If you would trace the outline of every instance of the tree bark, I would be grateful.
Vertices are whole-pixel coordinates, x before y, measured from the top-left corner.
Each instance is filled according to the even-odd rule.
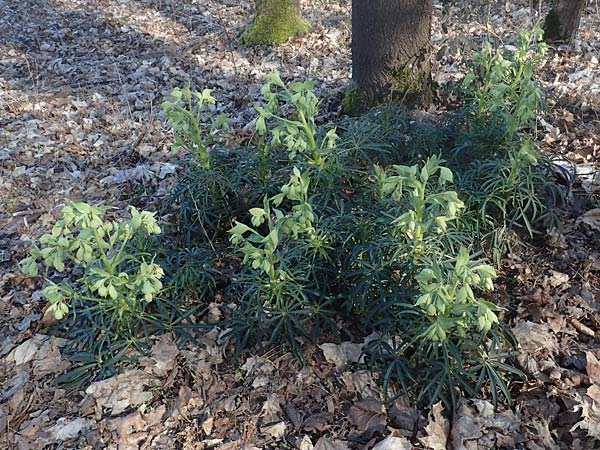
[[[252,23],[244,32],[241,37],[242,41],[248,45],[269,45],[285,43],[289,39],[309,31],[310,27],[307,21],[300,16],[299,0],[256,0],[256,10],[254,19]]]
[[[545,39],[548,42],[564,41],[569,43],[573,42],[580,24],[582,14],[588,0],[558,0],[546,17],[544,25]]]
[[[432,95],[430,61],[433,0],[352,0],[352,87],[347,94],[343,108],[349,113],[356,113],[376,104],[391,101],[400,101],[409,106],[422,106],[431,103]]]

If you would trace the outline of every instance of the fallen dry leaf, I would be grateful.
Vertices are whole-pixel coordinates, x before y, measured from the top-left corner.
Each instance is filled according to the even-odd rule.
[[[322,432],[329,428],[329,424],[333,417],[329,412],[325,412],[309,415],[304,421],[302,426],[303,430],[308,431],[315,431]]]
[[[228,442],[219,446],[216,450],[261,450],[261,449],[250,444],[237,440],[235,441]],[[211,440],[203,442],[206,446],[202,448],[213,448],[215,443],[211,443]],[[223,440],[219,439],[220,440],[212,440],[217,443]]]
[[[579,400],[580,402],[576,409],[581,411],[581,420],[572,427],[570,431],[574,431],[578,428],[586,430],[588,435],[600,441],[600,405],[595,402],[590,398],[585,396]]]
[[[208,418],[204,420],[201,424],[202,431],[208,436],[212,434],[214,422],[214,418],[212,417],[208,417]]]
[[[314,446],[311,440],[308,435],[304,435],[299,441],[296,445],[296,447],[300,450],[314,450]]]
[[[541,418],[530,422],[529,426],[535,429],[536,441],[542,445],[544,449],[555,450],[560,450],[553,438],[550,431],[549,426],[549,420]]]
[[[33,360],[41,345],[33,339],[29,339],[21,344],[16,348],[12,354],[12,357],[16,365],[21,365]]]
[[[359,370],[354,372],[346,371],[341,375],[341,379],[349,393],[356,393],[362,399],[372,398],[377,399],[382,399],[382,394],[379,387],[373,378],[374,374],[368,370]]]
[[[413,450],[413,445],[404,437],[400,437],[388,436],[383,440],[376,444],[371,450]]]
[[[466,441],[475,441],[483,436],[482,426],[475,416],[473,410],[470,408],[465,400],[461,399],[457,409],[454,414],[451,432],[452,445],[456,449],[466,448]]]
[[[512,329],[512,331],[518,342],[525,352],[532,354],[543,352],[547,352],[551,354],[556,354],[559,349],[558,343],[555,335],[549,329],[548,324],[540,324],[529,321],[518,321]]]
[[[357,363],[361,361],[361,359],[363,344],[356,344],[349,342],[344,342],[340,344],[325,343],[318,346],[322,350],[326,360],[330,363],[334,364],[337,370],[341,370],[350,363]]]
[[[90,421],[88,419],[80,418],[69,420],[65,418],[61,418],[56,421],[56,424],[46,431],[50,434],[50,440],[53,442],[62,442],[76,438],[80,433],[84,433],[90,425]]]
[[[144,372],[140,370],[131,370],[104,380],[92,383],[86,390],[86,394],[93,396],[95,399],[98,407],[109,410],[111,415],[119,415],[127,409],[131,407],[136,407],[147,402],[152,398],[152,393],[145,388],[154,384],[154,379]]]
[[[32,372],[35,378],[41,378],[49,374],[54,374],[59,373],[69,367],[69,363],[62,359],[59,349],[65,346],[67,341],[64,339],[40,334],[36,334],[34,337],[22,343],[9,354],[8,359],[13,361],[17,366],[32,362]]]
[[[314,447],[314,450],[350,450],[346,442],[341,440],[331,439],[325,437],[321,437],[318,441]]]
[[[568,287],[567,284],[568,283],[570,279],[569,275],[559,272],[553,270],[549,272],[551,273],[551,275],[548,279],[548,281],[551,287],[556,288],[560,286],[561,287]]]
[[[596,208],[586,212],[577,219],[577,223],[584,223],[594,229],[600,232],[600,208]]]
[[[268,423],[274,422],[279,419],[282,412],[279,396],[275,393],[271,393],[267,395],[267,399],[263,404],[261,411],[261,415],[264,421]]]
[[[600,362],[592,352],[588,351],[586,354],[586,372],[592,383],[600,384]]]
[[[282,439],[284,437],[286,429],[286,423],[281,421],[274,424],[268,425],[261,428],[262,432],[270,436],[277,441]]]
[[[381,433],[385,431],[387,423],[386,411],[385,406],[381,402],[373,400],[362,400],[355,403],[349,410],[349,418],[351,423],[356,426],[359,432],[369,439],[377,432]]]
[[[416,429],[416,426],[419,419],[419,414],[416,407],[408,400],[406,396],[402,396],[395,400],[389,411],[389,417],[392,419],[394,427],[412,432]]]
[[[43,345],[49,338],[49,336],[43,335],[38,334],[32,338],[22,343],[9,355],[9,359],[13,358],[12,359],[16,365],[21,365],[31,361],[36,357],[36,355],[41,349]]]
[[[428,419],[429,419],[428,424],[425,429],[425,436],[418,439],[428,448],[434,450],[447,450],[447,445],[449,430],[449,421],[442,415],[443,408],[442,403],[438,402],[433,406]]]
[[[132,413],[121,417],[114,418],[108,421],[109,427],[113,430],[115,430],[118,436],[118,442],[120,446],[131,446],[136,444],[141,438],[145,437],[145,434],[140,436],[140,432],[144,431],[147,425],[140,412],[136,411]]]
[[[586,393],[596,404],[600,405],[600,387],[599,385],[594,383],[595,384],[590,385],[586,391]]]
[[[518,416],[510,409],[502,411],[497,410],[490,401],[481,399],[476,399],[472,401],[477,409],[476,417],[481,421],[486,428],[493,428],[503,433],[514,434],[519,429],[521,422]]]
[[[240,368],[246,372],[248,377],[257,374],[268,374],[272,373],[275,368],[272,362],[266,358],[258,356],[250,356],[246,361]]]
[[[160,336],[156,343],[152,346],[151,353],[151,357],[153,364],[149,367],[156,376],[165,376],[174,369],[176,359],[179,353],[179,350],[171,334],[165,334]]]
[[[540,371],[542,366],[547,367],[551,365],[555,365],[551,358],[559,352],[559,344],[556,336],[550,329],[549,324],[541,324],[528,321],[518,321],[511,330],[522,350],[517,358],[522,367],[529,373],[534,374]]]

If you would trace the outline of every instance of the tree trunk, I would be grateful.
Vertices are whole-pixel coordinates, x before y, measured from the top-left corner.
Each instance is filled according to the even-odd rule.
[[[344,111],[351,114],[362,111],[376,104],[392,101],[399,101],[409,106],[425,106],[431,102],[432,92],[430,61],[433,0],[352,0],[352,76],[353,86],[348,92],[344,101]]]
[[[548,42],[554,42],[561,41],[572,42],[574,39],[580,24],[582,14],[588,0],[558,0],[551,11],[546,16],[544,25],[545,39]]]
[[[256,0],[256,10],[254,19],[252,23],[241,36],[242,41],[248,45],[269,45],[285,43],[288,39],[299,35],[308,32],[310,28],[308,22],[301,17],[299,11],[299,0]]]

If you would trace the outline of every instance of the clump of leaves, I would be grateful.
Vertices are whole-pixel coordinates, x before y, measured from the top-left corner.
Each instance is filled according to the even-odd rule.
[[[165,295],[171,298],[177,298],[178,304],[192,306],[205,305],[207,301],[216,290],[218,284],[222,282],[223,274],[216,268],[217,256],[214,250],[208,246],[196,246],[168,252],[165,258],[165,270],[166,274],[165,287]]]
[[[359,117],[343,117],[339,126],[340,136],[338,147],[351,155],[355,163],[371,165],[377,164],[381,165],[402,164],[411,163],[442,152],[451,144],[447,141],[451,134],[442,123],[432,121],[426,117],[417,117],[411,112],[399,105],[392,104],[377,108]]]
[[[162,112],[173,132],[175,139],[172,147],[175,152],[186,150],[192,161],[184,161],[183,175],[173,189],[169,198],[167,206],[170,212],[174,210],[180,236],[185,244],[192,246],[199,242],[210,243],[219,237],[229,224],[230,217],[240,199],[240,193],[243,189],[243,175],[236,169],[238,160],[232,162],[224,148],[228,141],[228,117],[222,114],[213,119],[210,114],[211,108],[216,102],[211,89],[205,89],[201,92],[193,91],[189,86],[184,88],[175,88],[170,95],[170,100],[163,101]]]
[[[417,398],[434,402],[441,399],[453,407],[460,391],[475,395],[482,388],[484,380],[491,380],[488,375],[501,378],[496,371],[485,376],[478,384],[470,378],[475,356],[479,353],[490,332],[496,333],[499,320],[496,314],[500,309],[477,293],[492,290],[495,270],[483,261],[475,261],[466,246],[460,246],[456,255],[452,255],[452,247],[445,242],[449,226],[460,219],[460,212],[465,208],[456,191],[442,190],[453,181],[453,174],[438,157],[432,157],[422,166],[393,166],[386,174],[379,170],[378,179],[382,194],[406,205],[407,210],[391,222],[401,239],[399,248],[404,249],[395,255],[408,261],[404,266],[411,271],[406,286],[413,293],[412,297],[389,301],[385,310],[380,313],[379,328],[385,330],[383,339],[374,341],[369,352],[372,362],[385,367],[385,383],[396,377],[408,392],[417,390]],[[514,368],[502,360],[502,371],[517,372]],[[506,398],[511,398],[507,389],[501,389]],[[430,371],[435,366],[439,371]],[[499,337],[497,347],[501,347]]]
[[[172,190],[169,197],[166,211],[175,213],[175,223],[180,240],[187,246],[193,246],[200,242],[209,243],[223,237],[234,212],[239,210],[240,203],[244,201],[242,197],[244,187],[243,182],[232,168],[228,166],[224,167],[217,163],[211,157],[211,167],[203,167],[194,163],[188,166]]]
[[[484,388],[497,401],[499,397],[510,398],[505,375],[520,373],[510,363],[509,344],[498,313],[502,310],[488,299],[496,275],[486,258],[474,250],[486,240],[503,252],[513,227],[533,231],[547,216],[552,183],[545,172],[544,160],[526,134],[534,125],[541,103],[541,92],[533,76],[532,51],[542,54],[535,33],[521,36],[516,54],[499,53],[487,46],[476,58],[472,71],[465,83],[468,105],[458,113],[460,119],[438,122],[412,118],[406,112],[391,108],[375,111],[362,118],[338,128],[317,123],[318,101],[310,83],[284,83],[277,73],[269,75],[253,125],[256,131],[246,150],[233,153],[209,151],[209,169],[218,171],[223,189],[202,191],[198,214],[206,214],[214,204],[219,212],[211,236],[219,235],[225,223],[231,223],[229,245],[223,238],[204,241],[223,255],[232,250],[240,256],[241,266],[229,291],[238,301],[228,327],[236,339],[238,351],[255,342],[285,343],[301,356],[300,343],[319,335],[324,325],[336,332],[335,320],[353,320],[359,333],[380,333],[369,350],[371,362],[383,368],[385,383],[397,380],[420,401],[455,403],[458,394],[479,395]],[[207,216],[196,223],[210,223]]]
[[[471,68],[464,81],[466,104],[459,121],[465,121],[460,126],[453,148],[448,155],[451,167],[458,172],[458,188],[466,194],[469,212],[465,217],[464,226],[487,242],[497,244],[499,235],[509,235],[511,230],[522,230],[532,237],[537,226],[556,220],[552,207],[561,202],[561,193],[554,180],[549,159],[538,152],[529,133],[535,130],[537,118],[543,106],[543,93],[535,77],[535,70],[542,62],[547,52],[547,45],[542,41],[542,30],[537,27],[530,32],[526,31],[519,33],[515,49],[509,51],[496,49],[486,42],[482,51],[474,55]],[[501,243],[502,249],[492,246],[496,262],[509,248]]]
[[[490,119],[503,122],[505,128],[505,137],[507,141],[512,140],[518,132],[533,127],[543,104],[543,93],[535,77],[535,70],[543,61],[549,48],[543,40],[543,30],[537,25],[533,30],[519,33],[516,44],[516,49],[512,51],[504,51],[493,47],[489,42],[485,43],[483,49],[473,56],[472,67],[463,82],[468,98],[469,104],[478,119]]]
[[[220,115],[213,119],[209,117],[209,123],[203,122],[203,115],[210,105],[215,105],[215,100],[210,89],[205,89],[201,92],[192,91],[188,86],[183,88],[176,88],[170,93],[171,100],[162,102],[162,111],[174,133],[175,141],[172,147],[175,152],[185,149],[190,152],[202,167],[210,167],[209,149],[219,131],[228,129],[227,116]]]
[[[411,166],[392,166],[390,170],[391,174],[384,173],[380,168],[376,167],[377,177],[380,181],[382,194],[391,196],[392,200],[399,201],[406,198],[408,210],[391,222],[413,245],[412,253],[418,258],[420,254],[428,252],[424,247],[425,242],[433,235],[447,232],[447,223],[457,219],[459,211],[465,207],[464,203],[459,199],[456,191],[432,192],[429,187],[429,183],[432,178],[437,177],[438,185],[442,187],[453,181],[453,175],[450,169],[443,166],[440,157],[432,156],[420,169],[417,165]]]
[[[247,301],[238,313],[238,320],[232,330],[239,342],[256,341],[258,336],[270,333],[269,342],[275,342],[280,339],[286,340],[294,350],[298,350],[297,336],[306,336],[307,324],[316,318],[326,314],[309,287],[311,270],[315,257],[326,256],[327,240],[314,226],[315,218],[312,206],[308,199],[309,175],[294,168],[289,182],[281,188],[280,193],[270,198],[264,196],[262,208],[256,207],[249,210],[252,226],[239,222],[229,231],[231,243],[239,247],[244,264],[249,264],[249,271],[240,279],[242,297]],[[292,204],[290,211],[279,209],[284,202]],[[259,323],[251,323],[253,318]]]
[[[266,102],[265,106],[257,106],[258,117],[254,121],[257,133],[261,136],[270,137],[270,147],[284,147],[288,153],[288,157],[293,161],[300,155],[310,164],[322,168],[325,163],[328,154],[334,146],[338,138],[335,128],[329,130],[321,139],[315,121],[318,110],[318,99],[312,91],[314,84],[309,82],[298,82],[292,83],[288,86],[282,81],[278,73],[274,72],[267,77],[267,82],[263,87],[261,91]],[[295,118],[285,117],[281,111],[282,105],[294,111]]]
[[[161,230],[153,213],[130,207],[130,218],[122,221],[106,220],[105,215],[112,208],[104,206],[90,206],[84,202],[70,202],[61,210],[61,217],[49,233],[42,236],[30,252],[30,256],[20,262],[21,270],[32,276],[38,275],[41,266],[46,275],[47,285],[42,291],[49,303],[49,308],[65,332],[72,337],[72,352],[74,361],[84,363],[85,371],[79,366],[64,379],[77,383],[92,379],[97,375],[111,373],[130,347],[138,345],[138,338],[141,332],[147,336],[165,328],[166,324],[177,322],[180,318],[173,315],[173,307],[163,303],[153,305],[162,288],[163,268],[154,262],[154,255],[142,252],[133,245],[136,240],[159,234]],[[61,274],[70,275],[61,282],[53,281]]]
[[[474,290],[492,290],[496,274],[492,266],[472,261],[467,248],[462,247],[457,257],[446,261],[441,261],[434,259],[424,259],[421,264],[422,269],[415,278],[420,294],[415,303],[426,316],[431,323],[427,329],[416,337],[441,342],[446,341],[449,335],[464,337],[474,330],[486,333],[499,322],[495,313],[500,309],[491,303],[475,296]]]
[[[51,233],[43,235],[39,240],[41,247],[35,246],[30,252],[30,256],[19,263],[25,274],[38,275],[38,262],[42,264],[46,269],[51,268],[59,272],[64,272],[67,264],[72,263],[81,270],[74,287],[67,284],[57,284],[49,281],[49,285],[41,292],[50,302],[50,309],[59,321],[67,314],[74,299],[79,298],[94,302],[104,311],[113,311],[119,327],[119,320],[127,316],[129,311],[142,311],[144,303],[149,303],[162,288],[161,278],[164,274],[162,268],[153,262],[153,255],[135,254],[126,246],[138,234],[159,234],[160,230],[153,213],[130,208],[131,218],[126,221],[103,221],[102,216],[111,208],[107,207],[94,207],[82,202],[70,202],[61,211],[62,217],[54,226]]]
[[[550,172],[547,161],[537,152],[529,140],[525,140],[518,151],[509,153],[508,157],[474,163],[473,175],[479,179],[477,185],[481,184],[479,193],[471,198],[477,202],[483,223],[491,217],[497,223],[513,228],[515,225],[524,228],[529,235],[533,236],[536,224],[542,223],[545,219],[552,219],[553,211],[548,207],[560,202],[561,194],[553,179],[548,176]]]

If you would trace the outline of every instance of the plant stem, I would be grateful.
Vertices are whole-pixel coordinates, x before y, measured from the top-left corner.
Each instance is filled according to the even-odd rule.
[[[112,273],[113,268],[109,261],[103,245],[106,242],[102,239],[101,239],[96,228],[94,228],[93,232],[96,240],[97,246],[99,249],[101,253],[101,257],[106,268],[107,272]],[[110,239],[109,237],[109,241],[110,243]]]

